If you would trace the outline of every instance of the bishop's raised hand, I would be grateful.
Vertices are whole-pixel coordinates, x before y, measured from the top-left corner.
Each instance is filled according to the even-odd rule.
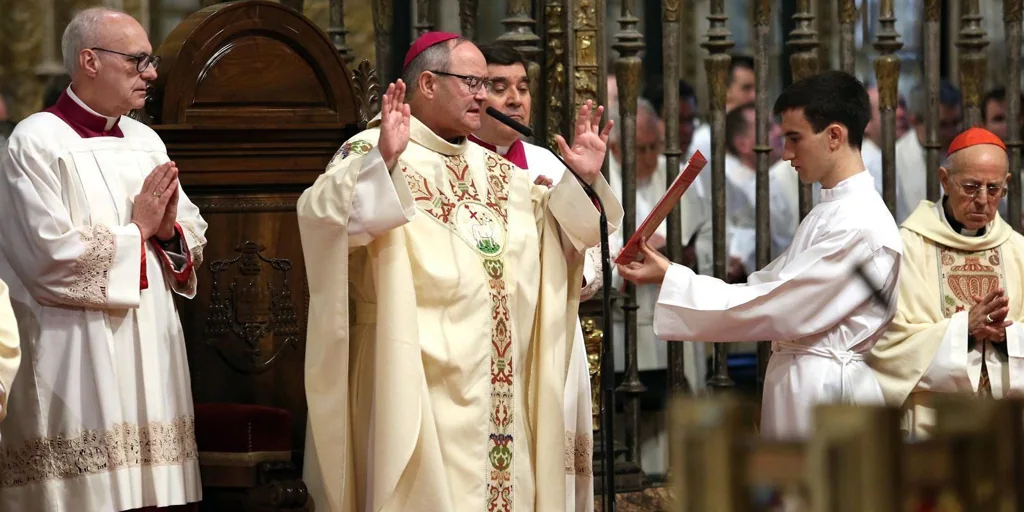
[[[607,144],[614,122],[609,120],[601,130],[600,124],[604,109],[602,105],[594,109],[592,100],[588,100],[581,107],[576,122],[576,131],[572,147],[569,146],[561,135],[556,135],[556,141],[563,158],[575,172],[588,183],[592,183],[600,173],[603,165],[607,148]]]
[[[409,141],[411,116],[410,106],[405,103],[406,86],[400,78],[397,82],[390,84],[381,101],[381,115],[380,134],[378,144],[379,150],[389,170],[393,170],[400,156],[407,147]]]

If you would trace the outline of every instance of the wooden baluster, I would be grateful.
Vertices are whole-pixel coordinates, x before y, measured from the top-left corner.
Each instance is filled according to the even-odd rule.
[[[811,489],[813,508],[816,512],[897,512],[901,510],[902,444],[900,429],[900,411],[896,408],[846,405],[819,405],[814,412],[814,436],[809,445],[807,473]]]
[[[935,439],[946,443],[952,450],[952,481],[964,510],[979,511],[1024,510],[1024,488],[1022,484],[1024,457],[1024,407],[1017,399],[993,400],[981,400],[967,396],[943,395],[936,399],[936,416]]]
[[[794,50],[790,56],[790,64],[793,83],[817,73],[819,68],[817,31],[813,28],[814,16],[810,10],[809,0],[796,0],[796,12],[793,16],[795,23],[795,28],[790,34],[790,39],[786,44]],[[812,185],[801,183],[799,191],[799,213],[801,221],[813,207]]]
[[[987,67],[987,56],[985,52],[989,43],[981,23],[982,18],[980,12],[978,0],[961,0],[961,20],[959,36],[955,44],[959,50],[959,66],[960,86],[963,96],[964,128],[982,125],[981,108],[981,100],[986,85]]]
[[[1020,100],[1021,89],[1022,7],[1022,0],[1003,0],[1005,35],[1007,49],[1008,71],[1006,86],[1007,145],[1008,149],[1009,165],[1011,174],[1008,201],[1009,221],[1014,230],[1021,231],[1022,203],[1021,177],[1022,149],[1020,118],[1022,106]]]
[[[938,132],[938,114],[941,78],[941,64],[942,44],[941,40],[942,22],[942,0],[925,0],[924,78],[926,83],[927,107],[925,111],[925,125],[926,135],[922,145],[926,152],[926,184],[927,200],[936,201],[940,199],[938,175],[938,169],[943,157]]]
[[[754,441],[754,408],[729,397],[716,397],[712,399],[678,398],[673,400],[670,408],[669,435],[671,466],[670,476],[676,512],[746,512],[751,510],[748,490],[746,484],[748,469],[747,444]]]
[[[637,29],[640,20],[635,15],[635,0],[621,0],[620,28],[613,47],[618,53],[615,66],[619,97],[621,141],[622,203],[624,214],[621,229],[623,240],[627,240],[634,234],[636,227],[636,143],[637,115],[642,63],[638,55],[644,48],[643,37]],[[626,360],[625,378],[617,390],[625,395],[626,429],[625,441],[627,448],[627,460],[639,463],[639,394],[647,390],[639,380],[637,362],[636,285],[627,282],[624,309]]]
[[[896,179],[895,158],[896,124],[895,112],[898,98],[898,83],[900,71],[900,58],[895,54],[903,45],[895,29],[894,6],[893,0],[882,0],[880,6],[880,29],[874,46],[882,55],[873,63],[878,83],[879,105],[881,116],[881,131],[883,163],[883,198],[892,215],[896,217]],[[929,171],[937,173],[937,169]]]

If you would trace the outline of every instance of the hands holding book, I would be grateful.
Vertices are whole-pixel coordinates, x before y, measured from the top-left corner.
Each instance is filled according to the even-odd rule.
[[[640,251],[639,259],[625,264],[618,264],[617,268],[620,275],[625,279],[636,284],[662,284],[671,262],[657,250],[651,246],[648,239],[644,239],[639,247]]]

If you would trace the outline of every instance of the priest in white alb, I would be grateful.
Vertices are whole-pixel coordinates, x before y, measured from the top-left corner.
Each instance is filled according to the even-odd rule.
[[[564,394],[566,511],[592,512],[594,508],[593,463],[593,406],[589,367],[582,326],[578,324],[573,338]],[[494,108],[525,126],[530,126],[532,101],[526,58],[510,43],[498,42],[478,47],[487,61],[489,82],[488,93],[484,106]],[[468,138],[478,145],[498,153],[520,168],[527,171],[536,184],[551,186],[562,179],[574,179],[548,150],[522,140],[519,133],[490,116],[481,116],[480,128]],[[586,250],[580,303],[589,299],[601,288],[603,276],[600,262],[601,250],[599,245]]]
[[[901,232],[904,246],[897,314],[885,335],[873,349],[869,361],[876,372],[888,405],[904,407],[902,429],[912,439],[928,438],[936,425],[932,400],[940,393],[959,393],[998,398],[1024,396],[1024,330],[1020,321],[1024,320],[1021,292],[1024,287],[1024,239],[997,214],[999,200],[1006,194],[1009,176],[1006,147],[998,136],[978,126],[959,134],[949,145],[948,156],[938,172],[945,195],[939,204],[923,200],[903,224]]]
[[[21,358],[20,341],[16,320],[9,299],[9,292],[6,283],[0,280],[0,422],[6,417],[7,399],[7,392],[11,387],[18,370]]]
[[[563,179],[549,189],[503,157],[467,140],[480,127],[488,84],[488,64],[476,45],[453,34],[430,32],[416,40],[406,56],[402,80],[390,85],[382,100],[382,112],[365,131],[345,142],[322,176],[299,198],[298,215],[311,292],[305,378],[309,415],[304,479],[321,511],[537,511],[564,510],[566,503],[564,393],[577,316],[585,250],[599,244],[599,212],[576,179]],[[557,137],[562,156],[601,196],[614,230],[623,214],[601,173],[609,127],[599,131],[601,110],[587,103],[580,110],[572,147]]]
[[[146,86],[156,78],[157,60],[143,28],[130,15],[103,8],[91,8],[76,14],[63,34],[62,50],[72,83],[54,106],[19,123],[0,157],[0,278],[7,281],[22,340],[23,364],[9,393],[7,418],[0,426],[0,511],[112,512],[149,507],[183,506],[201,500],[193,408],[184,338],[174,301],[176,295],[192,299],[196,292],[196,270],[201,263],[206,223],[178,185],[178,170],[155,131],[125,116],[145,104]]]
[[[617,267],[622,276],[637,283],[663,283],[655,312],[655,329],[661,339],[730,342],[772,340],[772,351],[764,381],[761,423],[763,435],[778,439],[804,438],[812,432],[812,407],[820,403],[880,404],[883,400],[881,388],[864,359],[894,314],[901,248],[898,230],[861,159],[860,148],[870,114],[869,101],[862,83],[842,71],[827,71],[792,84],[777,100],[773,111],[781,117],[785,141],[784,158],[790,161],[804,183],[821,183],[820,201],[799,225],[790,248],[765,268],[750,275],[745,285],[730,285],[718,279],[694,274],[689,268],[673,264],[646,246],[641,260]],[[855,268],[861,267],[888,303],[874,301],[874,290],[859,277]]]

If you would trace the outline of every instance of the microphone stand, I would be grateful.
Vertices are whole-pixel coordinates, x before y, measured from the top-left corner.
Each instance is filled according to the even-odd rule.
[[[615,507],[614,449],[613,416],[615,409],[614,384],[613,327],[611,308],[611,285],[612,277],[608,225],[605,208],[602,200],[589,184],[556,152],[546,146],[538,145],[553,155],[578,181],[590,199],[595,202],[599,210],[599,216],[603,278],[602,285],[602,298],[603,334],[601,371],[602,375],[602,406],[603,410],[601,426],[604,455],[603,506],[604,511],[613,511]],[[485,113],[528,138],[533,138],[533,133],[530,128],[507,116],[493,107],[488,107]]]

